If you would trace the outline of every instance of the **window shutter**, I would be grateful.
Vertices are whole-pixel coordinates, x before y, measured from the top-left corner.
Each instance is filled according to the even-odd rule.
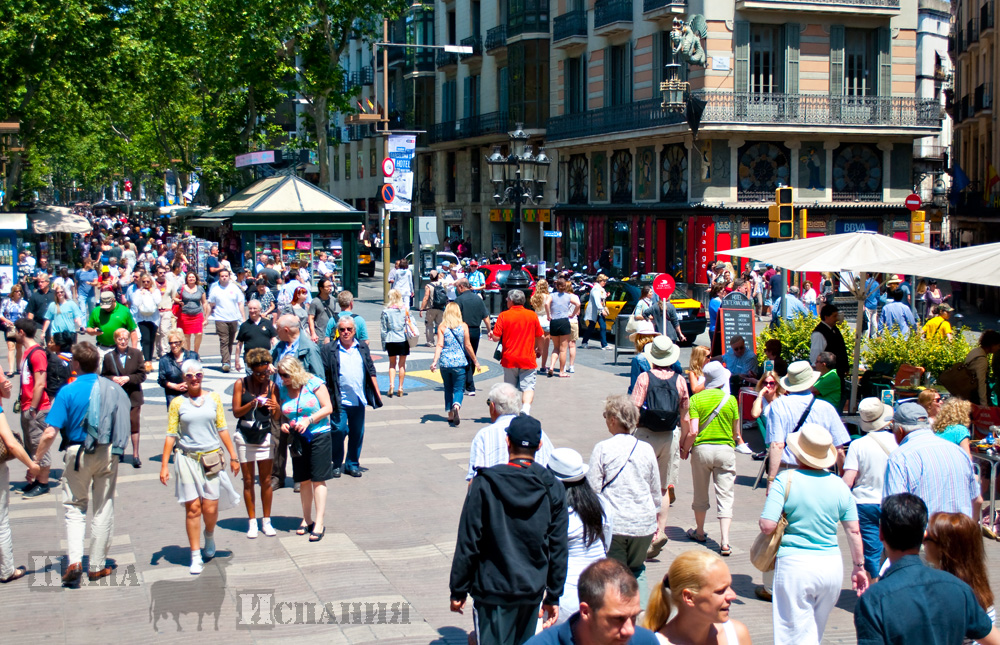
[[[481,95],[482,75],[478,75],[474,77],[474,101],[473,116],[479,116],[482,112]]]
[[[463,96],[464,106],[464,110],[463,114],[465,118],[472,116],[472,76],[468,76],[464,78]]]
[[[890,96],[892,85],[891,42],[891,35],[888,27],[881,27],[877,29],[878,43],[878,65],[879,69],[877,93],[878,96]]]
[[[611,64],[613,48],[609,46],[604,48],[604,60],[603,64],[604,88],[604,106],[608,107],[613,104],[612,97],[612,83]]]
[[[665,64],[662,45],[663,41],[663,32],[656,32],[653,36],[653,92],[654,96],[658,93],[660,80],[665,80]]]
[[[501,112],[507,112],[509,109],[509,101],[508,94],[509,80],[508,67],[504,67],[500,69],[499,80],[499,108]]]
[[[789,23],[784,25],[785,54],[784,77],[784,93],[796,96],[799,92],[799,70],[800,48],[800,25],[797,23]]]
[[[633,44],[630,40],[624,47],[624,51],[625,59],[624,63],[625,81],[623,87],[623,103],[631,103],[633,99],[633,82],[632,84],[634,59],[633,56],[634,48]]]
[[[565,58],[563,66],[563,79],[564,95],[563,114],[570,114],[572,110],[573,80],[572,67],[577,59],[569,58]]]
[[[831,25],[830,30],[830,94],[836,96],[840,96],[844,95],[844,59],[845,37],[845,27],[842,25]]]
[[[750,29],[750,23],[747,21],[736,21],[735,26],[735,92],[740,93],[745,93],[749,91]]]

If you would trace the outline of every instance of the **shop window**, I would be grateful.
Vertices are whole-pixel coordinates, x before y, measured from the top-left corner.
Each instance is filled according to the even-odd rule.
[[[568,222],[567,231],[567,254],[569,258],[569,262],[574,265],[586,263],[585,255],[586,253],[586,222],[582,219],[572,219]]]
[[[620,273],[627,270],[630,266],[631,262],[629,258],[631,253],[631,246],[630,225],[628,221],[624,220],[613,220],[610,224],[610,233],[609,237],[612,250],[611,265]]]
[[[339,234],[305,234],[257,234],[254,239],[255,257],[265,252],[281,260],[289,267],[294,261],[298,266],[307,268],[311,276],[311,281],[314,285],[319,277],[317,269],[320,252],[326,252],[328,256],[328,264],[332,261],[335,284],[341,289],[344,284],[343,257],[343,236]]]

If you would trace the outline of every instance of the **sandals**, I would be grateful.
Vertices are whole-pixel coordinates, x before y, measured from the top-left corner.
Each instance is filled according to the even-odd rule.
[[[720,546],[720,555],[725,557],[732,556],[732,550],[729,544],[724,544]]]
[[[696,529],[692,528],[687,530],[685,534],[690,540],[701,543],[705,543],[707,540],[707,535],[698,536]]]
[[[13,574],[6,578],[0,579],[0,583],[8,583],[19,579],[25,576],[27,571],[26,567],[22,566],[16,568]]]
[[[312,533],[315,526],[315,522],[307,524],[303,523],[296,531],[296,535],[300,535],[301,536],[307,533]]]
[[[321,532],[317,533],[310,530],[309,542],[316,542],[321,541],[325,534],[325,525]]]

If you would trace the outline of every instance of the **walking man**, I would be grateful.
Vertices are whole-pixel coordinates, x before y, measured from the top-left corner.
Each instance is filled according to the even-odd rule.
[[[178,296],[177,289],[167,278],[167,268],[158,264],[155,268],[155,279],[153,285],[153,295],[159,295],[158,309],[160,316],[160,323],[157,329],[154,345],[155,358],[159,358],[170,353],[168,333],[174,329],[175,321],[172,310],[174,298]]]
[[[73,345],[73,370],[79,375],[75,381],[61,389],[54,401],[41,442],[34,454],[34,462],[41,463],[57,434],[62,433],[61,449],[66,451],[62,488],[67,534],[68,566],[63,575],[63,585],[75,587],[81,576],[88,501],[92,500],[91,542],[89,580],[93,581],[109,575],[111,571],[106,562],[114,526],[114,499],[119,461],[130,436],[130,401],[122,388],[109,379],[97,378],[100,355],[96,347],[87,341]]]
[[[491,424],[477,432],[471,444],[469,466],[466,478],[470,483],[479,470],[509,462],[507,429],[512,421],[521,413],[521,393],[513,386],[507,383],[496,383],[491,388],[488,395],[487,402]],[[541,466],[546,466],[554,446],[544,430],[541,435],[541,444],[535,455],[535,462]]]
[[[318,297],[312,300],[308,308],[308,322],[310,330],[310,338],[316,344],[321,345],[328,342],[327,326],[330,320],[336,319],[336,305],[331,295],[334,285],[332,280],[327,277],[321,277],[318,282]]]
[[[27,485],[21,490],[25,498],[32,498],[49,493],[50,458],[47,451],[38,452],[46,426],[46,418],[51,406],[50,398],[46,391],[48,364],[46,350],[34,340],[38,327],[34,320],[20,317],[15,323],[15,341],[21,346],[24,357],[21,368],[21,379],[20,398],[21,414],[20,419],[23,443],[28,454],[37,454],[40,470],[37,478],[28,477]]]
[[[543,333],[538,317],[535,313],[524,308],[525,296],[521,290],[514,289],[509,292],[507,298],[508,309],[499,315],[496,324],[490,334],[491,339],[500,343],[503,348],[501,365],[504,369],[504,381],[518,388],[522,393],[522,413],[529,415],[536,382],[537,358],[541,356],[541,340]]]
[[[218,282],[210,287],[207,301],[210,313],[209,320],[214,321],[217,335],[219,339],[222,367],[222,371],[228,373],[230,369],[230,363],[239,326],[245,317],[244,310],[245,299],[243,293],[235,284],[230,281],[230,272],[223,268],[218,274],[219,278]],[[239,353],[235,357],[235,367],[237,371],[241,369]]]
[[[438,325],[442,318],[444,309],[449,300],[446,289],[442,282],[440,273],[436,270],[431,270],[429,276],[430,280],[425,286],[425,293],[420,305],[419,315],[425,318],[425,330],[426,342],[425,346],[433,347]]]
[[[474,355],[477,353],[481,336],[481,326],[485,325],[488,335],[491,331],[491,320],[483,298],[473,288],[468,278],[462,278],[456,284],[457,297],[455,301],[461,310],[463,321],[468,325],[470,341]],[[466,369],[465,396],[475,396],[475,385],[474,381],[475,367],[472,362],[468,362]],[[478,271],[473,271],[472,274],[481,275]]]

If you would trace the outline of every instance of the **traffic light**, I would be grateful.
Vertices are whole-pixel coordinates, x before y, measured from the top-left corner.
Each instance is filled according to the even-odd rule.
[[[780,239],[791,239],[793,235],[794,208],[792,197],[792,189],[787,187],[776,188],[774,205],[769,206],[769,224],[768,229],[770,237]]]
[[[910,241],[917,244],[924,244],[925,220],[925,211],[922,210],[912,211],[910,229]]]

